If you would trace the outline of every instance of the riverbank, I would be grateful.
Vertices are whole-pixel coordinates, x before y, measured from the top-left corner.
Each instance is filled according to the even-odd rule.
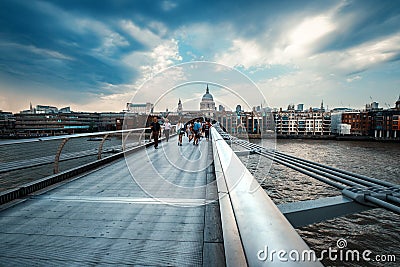
[[[348,141],[364,141],[379,142],[400,143],[400,138],[376,138],[369,136],[354,136],[348,135],[344,136],[328,135],[287,135],[277,134],[276,137],[278,139],[292,139],[321,140],[325,140]],[[0,135],[0,140],[9,140],[30,139],[46,137],[53,137],[48,135],[42,135],[20,136],[14,136]],[[260,134],[242,134],[240,135],[235,135],[236,137],[241,138],[258,139],[262,139]],[[140,135],[143,133],[131,133],[131,135]],[[150,137],[146,134],[146,139]],[[103,135],[100,133],[99,131],[99,135]]]
[[[400,138],[395,139],[391,138],[376,138],[369,136],[347,136],[325,135],[281,135],[277,134],[277,139],[297,139],[318,140],[326,140],[347,141],[360,141],[381,142],[389,142],[400,143]]]
[[[335,136],[333,135],[287,135],[277,134],[276,137],[278,139],[299,139],[324,140],[335,140]]]

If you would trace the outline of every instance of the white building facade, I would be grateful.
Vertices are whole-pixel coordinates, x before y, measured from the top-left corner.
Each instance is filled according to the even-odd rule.
[[[299,111],[291,110],[289,111],[280,111],[275,113],[276,134],[285,135],[330,135],[331,129],[331,119],[330,112],[320,111],[309,111],[301,112]]]

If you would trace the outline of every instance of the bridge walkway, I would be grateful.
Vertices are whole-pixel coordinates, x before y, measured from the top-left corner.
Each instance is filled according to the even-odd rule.
[[[0,266],[12,266],[41,265],[51,266],[68,265],[124,265],[133,264],[137,266],[180,266],[184,265],[197,266],[221,265],[225,263],[223,242],[218,203],[212,201],[217,194],[216,185],[209,187],[204,186],[215,179],[211,142],[203,140],[197,148],[186,141],[182,147],[177,147],[176,137],[160,144],[157,150],[151,147],[137,151],[123,159],[117,161],[63,183],[30,195],[18,204],[0,211]],[[203,205],[211,201],[211,205]]]

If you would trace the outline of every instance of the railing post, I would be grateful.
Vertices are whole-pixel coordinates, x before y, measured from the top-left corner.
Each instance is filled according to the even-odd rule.
[[[106,141],[108,136],[109,136],[109,134],[105,134],[103,138],[99,145],[98,152],[98,157],[96,158],[101,159],[102,150],[104,142]]]
[[[138,145],[141,145],[142,139],[143,134],[145,139],[145,130],[143,130],[140,134],[139,136]]]
[[[59,161],[62,150],[65,144],[68,142],[69,138],[65,138],[60,144],[57,151],[55,158],[54,164],[53,173],[56,174],[59,172]]]
[[[130,132],[125,135],[123,133],[121,137],[122,139],[122,144],[121,142],[122,150],[125,151],[126,149],[126,142],[130,134]]]

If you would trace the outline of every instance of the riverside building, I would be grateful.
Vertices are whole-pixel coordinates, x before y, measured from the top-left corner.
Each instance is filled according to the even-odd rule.
[[[110,131],[122,129],[122,126],[125,112],[114,113],[114,112],[72,112],[69,107],[58,109],[56,107],[50,106],[38,105],[34,109],[31,104],[29,109],[13,115],[15,119],[13,133],[17,136],[25,137],[34,136],[47,136],[78,133],[83,132]]]
[[[341,114],[341,123],[345,125],[349,128],[349,135],[368,136],[372,137],[375,139],[400,139],[400,95],[399,98],[396,102],[394,108],[385,109],[379,108],[379,104],[376,102],[372,102],[371,104],[367,104],[364,111],[346,111]]]
[[[12,134],[15,127],[15,116],[11,113],[13,112],[7,112],[0,110],[0,135],[3,136],[7,135]]]
[[[277,135],[287,136],[296,135],[294,136],[302,135],[300,136],[319,135],[331,135],[331,113],[326,111],[323,107],[323,104],[321,104],[321,108],[317,109],[313,109],[311,108],[307,111],[300,111],[299,109],[295,110],[294,105],[289,105],[287,110],[283,111],[282,109],[274,113],[274,117],[276,126],[276,131]]]

